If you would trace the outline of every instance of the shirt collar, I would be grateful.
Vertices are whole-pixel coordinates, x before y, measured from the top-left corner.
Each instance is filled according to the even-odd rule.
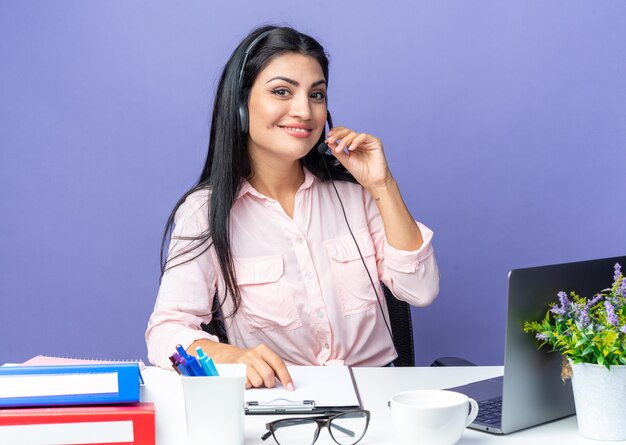
[[[270,199],[264,195],[260,193],[250,184],[248,180],[244,179],[242,182],[238,192],[236,196],[235,200],[237,200],[241,197],[247,194],[253,195],[262,199]],[[310,188],[317,179],[307,168],[303,167],[305,177],[303,182],[299,190],[304,190]]]

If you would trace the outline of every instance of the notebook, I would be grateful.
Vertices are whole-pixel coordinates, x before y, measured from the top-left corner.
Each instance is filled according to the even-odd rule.
[[[549,351],[548,345],[538,351],[536,342],[531,334],[524,333],[522,328],[524,321],[539,320],[544,317],[550,303],[557,301],[557,293],[574,291],[585,298],[609,287],[616,262],[626,266],[626,256],[609,258],[511,270],[508,280],[508,301],[503,376],[449,389],[463,393],[479,402],[479,415],[470,427],[494,433],[505,434],[571,415],[575,413],[571,380],[561,381],[561,371],[562,359],[560,354]]]

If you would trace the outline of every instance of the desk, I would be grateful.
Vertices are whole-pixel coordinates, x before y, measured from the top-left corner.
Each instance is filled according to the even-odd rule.
[[[364,408],[371,410],[371,420],[367,434],[359,444],[368,445],[398,445],[391,426],[391,418],[387,402],[394,393],[416,389],[436,389],[456,386],[483,379],[501,375],[502,367],[425,367],[421,368],[352,368]],[[172,371],[167,371],[150,366],[142,373],[146,384],[142,387],[141,400],[155,402],[156,410],[157,445],[181,445],[185,443],[181,434],[185,429],[184,406],[179,376]],[[578,434],[575,415],[570,417],[532,428],[507,435],[501,436],[469,429],[465,431],[458,445],[497,444],[501,443],[512,444],[556,445],[599,444],[624,445],[626,441],[614,442],[601,442],[585,439]],[[264,424],[281,416],[246,416],[246,445],[276,445],[272,438],[262,442],[261,437],[266,430]],[[335,445],[327,431],[322,431],[316,445]]]

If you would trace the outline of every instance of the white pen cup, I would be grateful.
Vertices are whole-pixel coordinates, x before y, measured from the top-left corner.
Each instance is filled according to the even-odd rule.
[[[476,401],[458,392],[443,390],[416,390],[397,394],[392,397],[390,403],[393,424],[398,438],[403,445],[452,445],[458,442],[467,426],[474,421],[478,412],[478,406]]]
[[[244,421],[244,396],[246,373],[246,366],[242,364],[222,364],[217,366],[219,376],[215,377],[201,376],[203,377],[181,376],[184,397],[188,445],[212,444],[229,445],[243,445],[245,440]]]

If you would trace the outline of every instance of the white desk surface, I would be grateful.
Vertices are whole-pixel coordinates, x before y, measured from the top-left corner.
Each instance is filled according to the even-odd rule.
[[[392,395],[399,392],[416,389],[436,389],[456,386],[483,379],[501,375],[502,367],[432,367],[404,368],[352,368],[364,408],[371,411],[371,419],[368,431],[359,445],[398,445],[393,431],[389,409],[387,403]],[[184,406],[180,379],[176,373],[149,366],[143,373],[145,384],[142,388],[141,401],[155,401],[156,412],[157,445],[181,445],[185,443],[185,429]],[[567,418],[503,436],[467,429],[458,444],[465,445],[506,443],[510,444],[553,445],[600,444],[605,443],[613,445],[626,444],[626,441],[614,442],[599,442],[583,438],[578,432],[575,415]],[[268,445],[276,444],[271,438],[266,441],[261,440],[267,422],[280,418],[280,416],[255,416],[246,416],[245,445],[259,444]],[[325,429],[321,433],[316,445],[336,445]]]

